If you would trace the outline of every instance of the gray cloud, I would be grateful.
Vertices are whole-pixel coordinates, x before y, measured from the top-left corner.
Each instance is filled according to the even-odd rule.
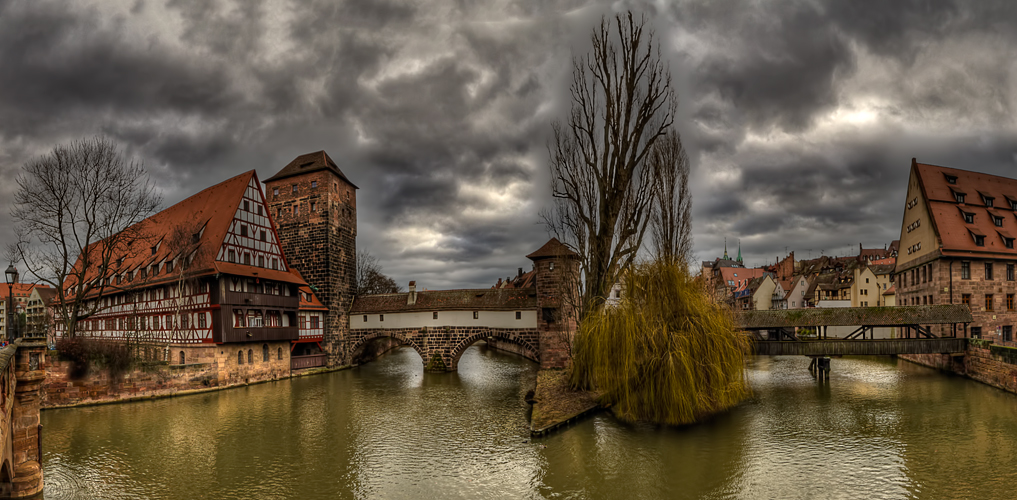
[[[113,137],[132,155],[145,161],[171,204],[211,184],[253,168],[265,179],[298,154],[325,148],[359,187],[359,246],[372,252],[400,284],[414,278],[425,287],[484,286],[530,265],[525,256],[547,238],[537,214],[549,201],[546,143],[551,120],[565,115],[570,57],[587,51],[589,32],[601,15],[628,7],[648,13],[681,92],[681,130],[694,163],[696,252],[705,260],[721,254],[724,237],[741,241],[749,263],[767,263],[787,249],[831,253],[859,244],[877,246],[896,238],[910,159],[1013,176],[1016,151],[1012,54],[1016,8],[1007,2],[962,3],[945,0],[751,3],[737,0],[640,2],[505,0],[497,2],[350,0],[342,2],[138,1],[132,5],[16,1],[0,3],[0,175],[9,178],[25,161],[67,140],[100,133]],[[0,244],[9,240],[11,221],[2,210]],[[0,191],[9,200],[9,182]]]

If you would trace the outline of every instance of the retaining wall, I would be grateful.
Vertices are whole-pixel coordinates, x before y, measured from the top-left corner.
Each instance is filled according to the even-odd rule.
[[[1017,348],[999,345],[985,340],[969,339],[966,351],[964,356],[951,356],[947,354],[921,354],[899,355],[900,358],[925,366],[955,373],[1003,390],[1013,393],[1017,393]]]

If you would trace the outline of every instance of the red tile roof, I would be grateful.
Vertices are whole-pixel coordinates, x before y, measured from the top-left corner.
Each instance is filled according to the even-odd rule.
[[[265,181],[266,183],[312,172],[324,170],[328,170],[333,172],[356,189],[358,189],[345,175],[323,149],[313,153],[304,154],[297,157],[277,173]]]
[[[924,196],[927,202],[935,229],[942,243],[941,249],[944,255],[966,256],[976,254],[985,254],[997,256],[1017,257],[1017,249],[1006,248],[1001,233],[1017,235],[1017,221],[1010,201],[1017,202],[1017,180],[994,175],[920,163],[915,162],[914,167]],[[977,246],[972,234],[985,236],[984,246]],[[995,225],[990,214],[1003,217],[1002,228]],[[957,203],[954,192],[966,193],[964,203]],[[974,214],[974,223],[966,223],[963,216],[965,212]],[[986,207],[983,195],[994,198],[992,208]],[[950,184],[946,176],[956,177],[956,184]]]
[[[153,264],[182,256],[182,251],[194,251],[194,257],[189,266],[188,275],[199,276],[219,273],[254,277],[298,284],[306,284],[302,279],[289,271],[276,270],[215,260],[249,184],[253,181],[260,186],[255,171],[251,170],[210,187],[132,226],[144,239],[115,252],[124,260],[118,264],[116,255],[111,261],[113,268],[105,275],[120,274],[139,270]],[[174,274],[165,273],[145,281],[146,285],[172,281],[179,277]],[[87,282],[101,276],[98,263],[92,263],[86,277]],[[93,243],[91,252],[96,253],[104,242]],[[75,282],[70,278],[63,288],[71,287]],[[82,265],[80,256],[75,266]],[[284,257],[285,269],[290,269]]]
[[[23,298],[27,300],[34,288],[39,288],[44,289],[51,288],[47,285],[30,283],[15,283],[13,286],[14,299]],[[9,290],[8,286],[5,282],[0,284],[0,301],[6,300],[9,296]]]
[[[533,309],[537,307],[536,288],[507,289],[499,288],[497,289],[474,289],[427,291],[416,292],[416,302],[412,305],[407,305],[408,293],[370,295],[357,297],[349,314],[421,311],[461,310],[512,310]]]

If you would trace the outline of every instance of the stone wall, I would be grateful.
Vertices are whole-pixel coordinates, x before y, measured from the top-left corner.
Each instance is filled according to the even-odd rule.
[[[371,329],[350,330],[350,354],[355,358],[359,358],[362,350],[380,338],[388,337],[396,339],[400,344],[412,347],[420,356],[427,371],[456,371],[460,357],[467,348],[478,341],[493,338],[518,345],[522,356],[535,361],[539,360],[539,331],[533,328],[509,329],[482,327],[425,327],[421,328]]]
[[[47,365],[42,406],[47,407],[71,405],[93,402],[112,401],[140,397],[165,396],[187,391],[220,388],[290,377],[290,342],[270,342],[256,344],[242,344],[169,346],[169,362],[144,362],[117,380],[112,380],[107,370],[96,370],[77,380],[71,378],[72,362],[59,359],[58,353],[51,351]],[[185,364],[178,364],[180,352],[184,353]],[[268,347],[268,361],[264,360],[264,347]]]
[[[972,379],[1012,393],[1017,393],[1017,348],[999,345],[984,340],[970,339],[964,357],[954,357],[947,354],[923,354],[901,355],[900,358],[925,366],[942,370],[965,376]]]

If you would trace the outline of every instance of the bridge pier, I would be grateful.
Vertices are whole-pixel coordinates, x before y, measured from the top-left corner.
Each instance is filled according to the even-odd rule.
[[[12,456],[13,476],[10,487],[10,498],[24,498],[36,496],[43,491],[43,472],[41,467],[40,418],[41,390],[45,377],[45,366],[46,346],[45,342],[29,342],[21,341],[18,345],[14,367],[16,382],[14,390],[14,403],[11,415]]]

